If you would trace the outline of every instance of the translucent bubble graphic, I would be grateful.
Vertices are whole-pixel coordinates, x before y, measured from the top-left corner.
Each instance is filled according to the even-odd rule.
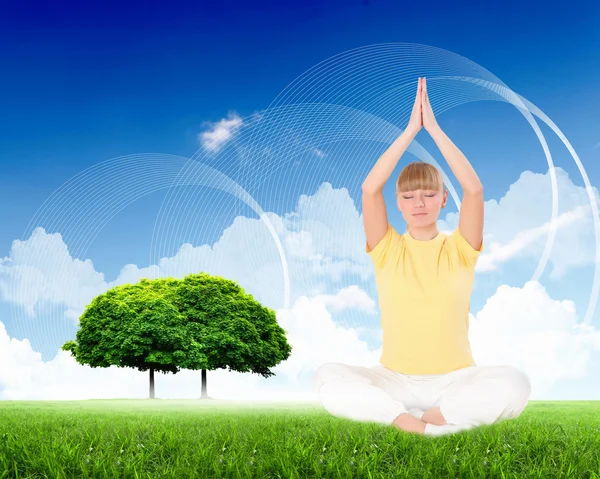
[[[278,235],[269,218],[255,201],[238,185],[218,171],[209,166],[196,162],[186,178],[179,174],[189,159],[172,155],[152,154],[141,154],[115,158],[90,167],[71,178],[53,193],[38,210],[30,222],[23,237],[23,241],[31,236],[40,235],[39,227],[43,226],[47,233],[59,232],[68,247],[69,253],[73,258],[84,258],[88,249],[102,229],[122,210],[132,203],[156,191],[193,186],[211,187],[223,191],[248,205],[261,219],[269,231],[279,254],[279,260],[284,272],[283,279],[287,298],[289,287],[285,254]],[[17,324],[23,330],[22,334],[27,337],[27,327],[31,324],[25,316],[34,316],[35,302],[28,301],[28,295],[37,299],[72,305],[80,299],[75,317],[70,317],[71,309],[63,315],[75,320],[95,295],[104,291],[91,290],[86,298],[75,298],[75,292],[80,290],[72,268],[55,264],[56,251],[42,251],[40,247],[43,243],[37,242],[34,247],[25,250],[14,258],[10,271],[6,297],[10,300],[12,317],[18,319]],[[62,319],[63,314],[56,310],[45,314],[46,321],[40,323],[43,338],[50,338],[58,331],[63,331],[57,337],[68,337],[71,333]],[[154,278],[164,276],[156,267],[151,268],[146,277]],[[43,278],[52,276],[53,281],[49,283]],[[108,283],[108,287],[116,286],[116,283]]]

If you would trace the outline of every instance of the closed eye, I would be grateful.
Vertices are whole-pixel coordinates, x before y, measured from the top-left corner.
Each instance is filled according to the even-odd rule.
[[[408,197],[404,196],[404,199],[408,199],[412,198],[412,196]],[[429,197],[433,197],[436,195],[425,195],[425,196]]]

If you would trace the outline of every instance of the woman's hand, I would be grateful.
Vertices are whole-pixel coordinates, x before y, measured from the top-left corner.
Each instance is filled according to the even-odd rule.
[[[406,128],[406,130],[411,132],[415,135],[417,134],[423,125],[422,112],[422,99],[421,101],[422,93],[422,80],[420,77],[418,80],[417,91],[416,96],[411,115],[410,119]]]
[[[422,122],[423,126],[428,133],[432,133],[439,130],[439,126],[436,120],[431,106],[429,100],[427,91],[426,78],[422,78],[422,100],[421,104],[422,116]]]

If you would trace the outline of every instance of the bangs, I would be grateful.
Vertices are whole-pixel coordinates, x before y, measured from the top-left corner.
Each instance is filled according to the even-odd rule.
[[[443,191],[443,181],[441,175],[435,166],[429,164],[424,162],[413,162],[405,167],[399,175],[396,186],[396,194],[417,190],[424,190]]]

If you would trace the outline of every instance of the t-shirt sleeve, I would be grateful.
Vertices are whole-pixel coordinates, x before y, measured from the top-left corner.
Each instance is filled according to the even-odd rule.
[[[452,233],[452,235],[456,244],[459,257],[462,263],[469,267],[473,267],[475,265],[478,258],[480,254],[484,249],[484,243],[483,239],[481,245],[478,250],[472,247],[470,243],[466,240],[460,232],[459,227],[457,227]]]
[[[386,233],[373,249],[370,249],[368,244],[366,241],[366,252],[371,258],[376,267],[380,268],[385,264],[386,260],[389,256],[392,249],[397,246],[397,242],[401,239],[398,234],[388,221]]]

